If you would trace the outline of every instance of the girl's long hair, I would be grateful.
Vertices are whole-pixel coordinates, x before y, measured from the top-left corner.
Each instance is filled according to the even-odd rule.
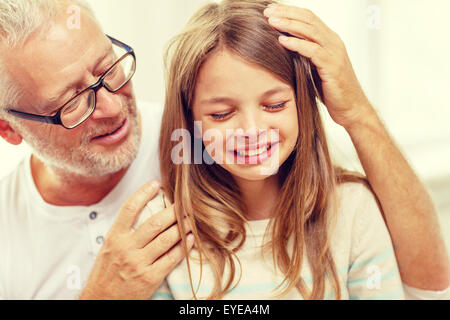
[[[248,61],[258,65],[292,86],[296,97],[299,133],[296,148],[280,168],[280,194],[271,223],[270,246],[275,266],[282,271],[285,276],[280,297],[295,287],[305,299],[323,299],[328,281],[338,300],[341,296],[338,276],[330,248],[330,230],[334,222],[334,210],[328,210],[335,197],[336,183],[357,178],[333,167],[328,150],[326,139],[316,100],[321,98],[321,82],[315,68],[307,58],[283,48],[277,40],[281,34],[270,26],[263,14],[264,9],[274,1],[246,0],[224,0],[220,4],[214,3],[204,6],[191,18],[183,31],[173,39],[166,53],[167,84],[165,105],[160,140],[160,159],[163,187],[170,201],[174,203],[178,221],[187,215],[191,222],[200,259],[209,263],[215,278],[214,286],[209,299],[220,299],[231,289],[238,272],[235,255],[245,241],[245,210],[239,189],[231,174],[216,164],[194,164],[194,155],[185,150],[194,150],[194,123],[192,107],[197,76],[202,65],[213,53],[226,48]],[[172,160],[172,151],[179,141],[172,141],[172,133],[177,129],[188,129],[192,139],[184,151],[193,163],[175,164]],[[309,264],[313,279],[312,287],[308,287],[300,275],[305,263]],[[187,261],[193,294],[195,294],[188,257]],[[183,224],[179,223],[185,248],[185,234]],[[228,265],[229,276],[224,280],[224,269]]]

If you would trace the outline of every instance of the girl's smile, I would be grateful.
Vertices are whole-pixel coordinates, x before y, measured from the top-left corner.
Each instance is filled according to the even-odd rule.
[[[227,151],[233,154],[236,163],[241,164],[260,164],[264,162],[272,156],[278,149],[279,142],[278,141],[274,142],[261,143],[256,145],[249,146],[249,145],[232,150]]]

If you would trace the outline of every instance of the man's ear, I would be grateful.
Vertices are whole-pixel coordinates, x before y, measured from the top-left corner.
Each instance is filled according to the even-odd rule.
[[[18,145],[22,142],[22,138],[20,134],[19,134],[11,127],[7,121],[0,119],[0,136],[9,143],[13,145]]]

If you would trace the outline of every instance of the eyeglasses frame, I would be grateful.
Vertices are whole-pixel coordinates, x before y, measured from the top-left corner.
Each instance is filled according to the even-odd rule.
[[[95,110],[97,104],[96,97],[97,91],[104,87],[109,93],[115,93],[124,87],[132,78],[136,70],[136,58],[134,50],[129,46],[122,42],[108,35],[106,35],[111,41],[114,44],[125,49],[127,52],[121,57],[110,67],[102,75],[97,82],[83,90],[66,102],[63,106],[59,108],[56,114],[52,116],[45,116],[28,113],[10,109],[5,110],[10,114],[22,119],[55,125],[60,125],[69,130],[73,129],[85,122]],[[94,102],[90,112],[84,119],[74,126],[68,127],[63,124],[61,120],[61,114],[64,108],[71,102],[83,94],[90,90],[94,90]],[[106,75],[124,59],[130,55],[133,57],[135,66],[133,73],[128,81],[124,82],[117,90],[112,90],[103,82]]]

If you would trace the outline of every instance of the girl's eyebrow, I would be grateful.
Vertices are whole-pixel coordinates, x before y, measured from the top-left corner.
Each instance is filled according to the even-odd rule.
[[[213,97],[213,98],[201,100],[199,104],[226,104],[231,106],[235,106],[237,104],[237,100],[234,99],[229,97]]]
[[[288,93],[291,89],[290,87],[284,86],[280,86],[269,90],[265,92],[261,95],[261,99],[263,99],[268,98],[268,97],[277,93]]]

